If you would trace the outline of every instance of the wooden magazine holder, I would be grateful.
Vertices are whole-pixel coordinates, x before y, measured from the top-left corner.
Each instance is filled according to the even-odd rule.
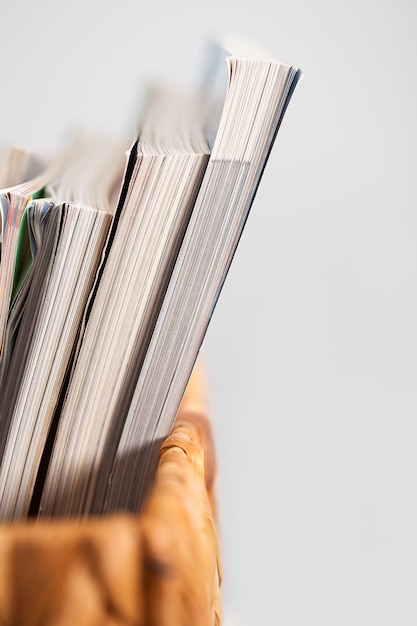
[[[197,367],[193,373],[171,434],[162,444],[155,482],[142,512],[136,516],[123,514],[80,520],[31,521],[0,525],[0,626],[217,626],[221,624],[221,604],[220,600],[221,568],[215,520],[214,482],[216,467],[212,431],[208,417],[202,372]]]

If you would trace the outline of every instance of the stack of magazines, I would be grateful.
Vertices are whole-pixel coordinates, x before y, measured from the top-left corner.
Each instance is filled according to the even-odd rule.
[[[11,150],[0,172],[1,264],[0,271],[0,520],[14,520],[33,515],[41,517],[98,515],[119,510],[138,512],[154,478],[161,443],[169,434],[244,227],[274,141],[301,71],[267,54],[252,43],[232,38],[212,46],[202,86],[194,90],[154,85],[145,99],[137,134],[131,146],[89,137],[78,137],[60,154],[46,164],[21,150]]]

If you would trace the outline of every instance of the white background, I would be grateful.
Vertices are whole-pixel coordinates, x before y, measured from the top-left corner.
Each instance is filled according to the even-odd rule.
[[[274,53],[305,70],[286,115],[204,345],[219,466],[218,483],[219,528],[224,566],[223,604],[226,626],[332,626],[415,625],[417,621],[417,158],[417,5],[414,1],[260,0],[244,3],[224,0],[159,2],[89,0],[14,2],[1,4],[0,86],[1,90],[0,145],[15,143],[36,150],[50,150],[74,127],[129,135],[135,127],[135,108],[147,79],[157,77],[188,81],[196,80],[208,37],[228,30],[253,37]]]

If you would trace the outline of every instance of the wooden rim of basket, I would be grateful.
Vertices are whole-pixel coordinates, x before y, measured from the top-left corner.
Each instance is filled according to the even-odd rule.
[[[202,367],[198,365],[194,370],[170,436],[163,442],[154,485],[140,515],[111,515],[107,517],[78,520],[31,521],[0,525],[0,623],[5,626],[49,624],[87,626],[94,624],[174,626],[218,626],[221,622],[221,568],[218,538],[216,529],[214,487],[216,468],[212,430],[208,415],[207,395]]]

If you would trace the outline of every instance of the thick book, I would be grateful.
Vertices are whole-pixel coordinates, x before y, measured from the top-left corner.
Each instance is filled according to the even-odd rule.
[[[20,324],[11,359],[27,372],[26,362],[30,363],[27,382],[13,387],[14,371],[10,365],[5,376],[9,400],[0,468],[0,515],[7,520],[26,516],[30,511],[40,516],[81,516],[101,514],[118,510],[139,511],[154,477],[161,443],[169,434],[244,227],[274,141],[301,71],[267,54],[249,42],[229,39],[225,44],[213,46],[203,87],[193,90],[154,87],[146,101],[137,136],[129,152],[116,207],[105,242],[101,241],[95,256],[94,276],[82,290],[83,298],[65,350],[56,350],[52,362],[50,344],[59,345],[65,324],[52,325],[48,322],[37,332],[35,322]],[[26,310],[37,309],[36,318],[55,317],[47,307],[50,298],[34,300]],[[76,280],[57,299],[67,298],[66,308],[80,288]],[[68,267],[83,255],[79,249],[65,259]],[[43,397],[51,383],[53,387],[45,412]],[[22,405],[17,400],[22,394],[26,396]],[[50,383],[58,370],[58,382]]]

